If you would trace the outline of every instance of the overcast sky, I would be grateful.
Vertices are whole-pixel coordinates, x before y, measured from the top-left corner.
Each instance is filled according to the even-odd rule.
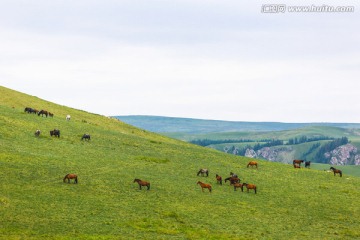
[[[252,0],[169,0],[165,1],[137,0],[122,1],[118,0],[52,0],[0,0],[0,85],[63,105],[109,116],[116,115],[152,115],[242,121],[319,122],[360,122],[360,1],[339,0],[335,1],[274,1],[269,3],[285,3],[289,6],[322,6],[325,2],[329,6],[354,6],[356,11],[349,13],[310,12],[292,13],[287,10],[283,13],[262,13],[262,6],[270,1]]]

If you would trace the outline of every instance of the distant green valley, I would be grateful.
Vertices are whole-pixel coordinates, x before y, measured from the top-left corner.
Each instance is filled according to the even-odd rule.
[[[178,118],[174,118],[151,116],[117,116],[117,118],[130,124],[174,138],[185,141],[205,147],[214,149],[231,154],[276,162],[291,163],[293,159],[302,159],[316,163],[320,163],[334,165],[360,165],[360,124],[356,123],[291,123],[269,122],[239,122]]]

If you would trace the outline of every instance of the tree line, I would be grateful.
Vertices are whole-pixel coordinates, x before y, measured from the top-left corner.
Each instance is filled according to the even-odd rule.
[[[339,138],[327,143],[320,147],[315,157],[316,161],[320,163],[328,163],[330,159],[328,159],[325,155],[325,153],[330,152],[338,147],[346,144],[350,142],[349,141],[347,137],[341,137],[343,138]]]

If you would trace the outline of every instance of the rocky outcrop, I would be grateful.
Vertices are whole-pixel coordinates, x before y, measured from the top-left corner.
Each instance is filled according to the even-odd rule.
[[[288,152],[292,150],[290,149],[285,147],[283,148],[278,148],[264,147],[259,150],[255,151],[252,149],[246,149],[245,155],[246,157],[255,158],[261,158],[266,159],[270,161],[274,161],[281,162],[284,160],[280,156],[282,152]]]
[[[360,165],[360,155],[358,154],[358,150],[354,145],[350,144],[348,144],[340,146],[333,150],[324,154],[327,159],[329,159],[329,164],[336,165]]]
[[[284,162],[291,163],[293,159],[289,159],[289,157],[293,156],[293,148],[289,146],[285,147],[265,147],[260,149],[256,151],[251,148],[246,148],[245,155],[243,151],[242,153],[245,157],[254,158],[260,158],[275,162]],[[353,145],[349,143],[345,145],[340,146],[333,150],[324,154],[326,158],[328,163],[332,165],[360,165],[360,153],[358,153],[358,149]],[[235,155],[239,155],[239,149],[233,146],[231,147],[225,147],[224,152],[230,153]],[[316,162],[316,161],[310,159],[311,161]]]

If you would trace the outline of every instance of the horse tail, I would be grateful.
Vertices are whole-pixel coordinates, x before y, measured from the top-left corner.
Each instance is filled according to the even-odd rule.
[[[209,189],[209,192],[212,192],[212,187],[210,185]]]
[[[342,171],[339,172],[340,176],[341,178],[342,176]]]
[[[256,195],[257,191],[257,188],[256,187],[254,189]]]
[[[76,176],[74,181],[77,185],[78,181],[78,177]]]
[[[148,183],[147,188],[147,190],[150,190],[150,183]]]

